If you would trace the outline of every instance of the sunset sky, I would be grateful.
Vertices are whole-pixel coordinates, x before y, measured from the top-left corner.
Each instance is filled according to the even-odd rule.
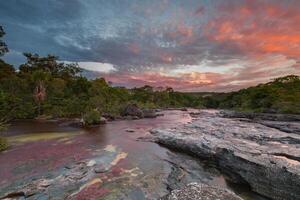
[[[170,86],[179,91],[231,91],[269,81],[273,78],[290,74],[300,75],[300,0],[167,0],[2,0],[0,4],[0,22],[6,33],[4,39],[10,50],[3,59],[17,68],[20,63],[25,62],[21,52],[37,53],[41,55],[54,54],[59,56],[61,61],[76,62],[83,68],[87,70],[86,74],[90,77],[104,77],[115,85],[129,87],[142,86],[146,84],[154,86]]]

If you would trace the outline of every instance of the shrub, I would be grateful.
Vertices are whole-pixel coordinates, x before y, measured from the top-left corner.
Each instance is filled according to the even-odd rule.
[[[97,110],[92,110],[88,112],[84,115],[83,120],[85,125],[93,125],[98,124],[100,123],[101,113]]]
[[[3,151],[8,148],[8,144],[6,139],[4,137],[0,137],[0,152]]]

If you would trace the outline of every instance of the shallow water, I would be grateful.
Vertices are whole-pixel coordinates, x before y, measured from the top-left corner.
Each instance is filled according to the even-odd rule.
[[[81,161],[94,161],[104,154],[98,152],[117,152],[112,159],[108,160],[110,167],[109,171],[93,176],[94,182],[79,185],[67,192],[74,194],[75,199],[156,199],[167,194],[169,190],[179,188],[190,182],[199,182],[229,188],[245,199],[250,200],[263,199],[250,191],[247,187],[240,185],[228,184],[222,174],[209,163],[199,160],[187,155],[169,150],[154,143],[142,141],[136,139],[149,135],[149,130],[159,127],[166,128],[189,122],[192,120],[188,112],[172,110],[173,111],[163,111],[164,115],[154,119],[129,120],[108,122],[107,124],[95,128],[85,129],[79,129],[55,122],[45,122],[21,121],[13,123],[6,134],[12,147],[7,151],[0,154],[0,197],[20,186],[37,179],[57,177],[68,166]],[[101,181],[101,188],[88,190],[97,180]],[[58,190],[54,197],[58,197],[68,191]],[[78,189],[84,186],[85,190]],[[87,193],[92,196],[87,197]]]

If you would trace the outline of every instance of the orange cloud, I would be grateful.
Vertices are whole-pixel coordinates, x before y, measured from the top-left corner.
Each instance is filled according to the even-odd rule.
[[[147,72],[139,74],[132,73],[128,73],[122,72],[124,73],[117,73],[103,75],[107,80],[112,82],[115,85],[127,86],[132,87],[139,87],[145,85],[150,85],[154,87],[171,87],[175,89],[175,90],[184,91],[192,90],[197,91],[204,91],[208,89],[213,90],[214,86],[224,82],[220,81],[224,78],[221,74],[215,73],[198,73],[196,72],[183,74],[179,77],[165,75],[155,72]]]
[[[240,47],[246,54],[247,52],[254,53],[275,53],[293,57],[300,57],[300,19],[299,10],[293,7],[289,7],[283,4],[278,4],[264,3],[257,1],[247,1],[251,2],[245,5],[234,5],[226,7],[220,7],[221,11],[224,13],[213,22],[208,23],[207,28],[210,30],[205,32],[209,39],[218,42],[229,42]],[[296,5],[300,6],[300,2]]]
[[[166,33],[166,36],[172,40],[176,41],[179,45],[184,45],[193,44],[191,43],[195,40],[194,27],[185,25],[186,24],[180,23],[177,26],[176,24],[175,30],[171,31]]]

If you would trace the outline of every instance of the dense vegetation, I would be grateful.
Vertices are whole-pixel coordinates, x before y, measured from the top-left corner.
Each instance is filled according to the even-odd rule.
[[[5,35],[5,33],[1,25],[0,28],[0,56],[3,56],[8,50],[7,45],[3,42],[1,38]],[[3,111],[1,111],[7,109],[1,107],[6,105],[2,105],[2,103],[0,103],[1,112],[0,117],[0,133],[4,130],[5,130],[7,125],[6,122]],[[6,149],[8,145],[6,139],[0,136],[0,152]],[[2,63],[4,63],[0,58],[0,70],[2,70]],[[2,93],[0,90],[0,99],[2,99]],[[0,79],[3,76],[1,72],[0,74]],[[4,101],[2,100],[0,100],[0,101]]]
[[[283,77],[277,78],[269,83],[263,84],[245,89],[235,92],[214,94],[207,97],[203,98],[203,104],[205,107],[216,108],[221,108],[232,109],[242,111],[252,112],[285,113],[300,114],[300,76],[290,75]]]
[[[198,100],[189,95],[173,91],[171,88],[158,91],[149,86],[145,86],[140,88],[128,89],[120,87],[112,87],[102,78],[90,80],[80,75],[81,69],[75,64],[66,64],[58,62],[57,57],[50,55],[46,57],[40,57],[35,54],[24,53],[27,59],[26,63],[21,65],[16,72],[12,66],[0,61],[0,116],[10,119],[16,119],[33,118],[42,115],[54,117],[75,117],[82,116],[95,109],[102,113],[108,113],[114,115],[119,115],[123,107],[130,102],[134,102],[143,108],[170,107],[177,107],[190,106]]]

